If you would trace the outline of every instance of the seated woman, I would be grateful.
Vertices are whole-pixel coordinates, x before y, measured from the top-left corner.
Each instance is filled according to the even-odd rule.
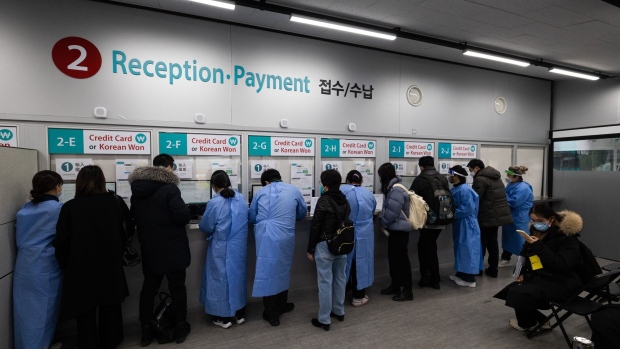
[[[457,165],[449,169],[449,174],[448,178],[449,182],[453,183],[454,187],[451,191],[455,208],[455,218],[452,224],[453,230],[453,244],[455,260],[454,267],[456,274],[449,277],[459,286],[468,287],[476,287],[476,281],[475,277],[479,270],[481,255],[481,235],[477,218],[478,214],[479,200],[478,194],[468,185],[466,185],[467,172],[461,165]]]
[[[576,267],[581,263],[580,248],[576,235],[581,232],[583,225],[582,218],[576,213],[569,211],[556,212],[546,204],[536,204],[530,211],[530,216],[532,223],[530,230],[530,236],[526,237],[521,254],[522,267],[519,275],[514,282],[503,289],[495,297],[506,301],[506,305],[515,309],[516,318],[509,321],[511,326],[520,331],[530,330],[538,324],[542,324],[547,317],[537,309],[548,309],[548,301],[562,302],[579,289],[582,285],[575,271]],[[544,323],[542,329],[550,329],[549,323]]]
[[[207,235],[208,245],[200,293],[200,301],[204,306],[206,313],[212,315],[214,324],[223,328],[229,328],[232,324],[233,317],[238,325],[245,322],[246,290],[246,276],[248,221],[248,207],[244,198],[241,194],[231,189],[231,182],[225,171],[218,170],[212,173],[211,180],[212,186],[217,195],[209,201],[199,226],[200,230]]]

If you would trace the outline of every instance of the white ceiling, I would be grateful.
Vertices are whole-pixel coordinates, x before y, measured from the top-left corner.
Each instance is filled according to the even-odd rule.
[[[562,65],[568,67],[615,76],[620,75],[620,9],[601,0],[339,0],[273,0],[266,3],[343,18],[387,28],[399,27],[403,31],[456,42],[465,42],[476,47]],[[547,72],[547,68],[531,66],[524,68],[465,56],[458,50],[401,38],[391,41],[371,38],[290,22],[289,16],[237,5],[234,12],[184,0],[116,0],[119,2],[244,24],[404,53],[554,80],[574,79]]]

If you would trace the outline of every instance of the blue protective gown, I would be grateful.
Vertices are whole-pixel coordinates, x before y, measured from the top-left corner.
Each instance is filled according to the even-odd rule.
[[[55,256],[55,249],[52,244],[56,234],[56,226],[62,204],[55,200],[47,200],[35,205],[27,202],[17,214],[16,231],[17,259],[16,257],[13,281],[14,327],[14,345],[16,349],[46,348],[51,345],[58,320],[62,282],[62,273]]]
[[[468,184],[463,184],[455,187],[451,190],[455,207],[455,218],[453,222],[453,243],[455,259],[454,269],[459,272],[470,274],[478,274],[480,268],[481,256],[481,236],[478,220],[479,196]]]
[[[248,226],[248,210],[246,201],[240,193],[235,192],[235,196],[227,199],[218,194],[209,201],[199,226],[200,230],[205,233],[210,242],[207,250],[200,294],[200,302],[204,305],[206,313],[220,317],[233,317],[236,311],[244,307],[247,301],[246,271]]]
[[[514,223],[502,226],[502,249],[518,256],[521,251],[524,243],[524,238],[519,235],[516,231],[517,229],[529,232],[529,212],[533,204],[534,199],[532,187],[529,183],[521,181],[522,182],[510,183],[506,186],[506,192],[508,204],[510,208]]]
[[[260,189],[253,199],[249,211],[249,222],[255,224],[254,230],[256,246],[256,271],[252,295],[254,297],[261,297],[274,295],[289,289],[290,275],[295,243],[295,221],[303,219],[307,214],[307,206],[299,189],[290,184],[279,182],[273,182]]]
[[[361,290],[371,286],[374,280],[374,226],[373,219],[376,206],[376,200],[374,196],[368,189],[351,185],[341,185],[340,189],[347,199],[351,208],[351,212],[349,218],[354,222],[355,234],[355,246],[353,252],[347,255],[346,278],[349,279],[352,262],[355,257],[356,262],[356,274],[357,282],[356,289]]]

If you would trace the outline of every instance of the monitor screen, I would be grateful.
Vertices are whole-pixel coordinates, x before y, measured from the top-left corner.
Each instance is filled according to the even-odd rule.
[[[209,201],[211,197],[211,186],[209,180],[182,180],[178,185],[181,192],[181,195],[186,204],[190,204],[205,203]]]
[[[410,189],[413,182],[416,177],[417,176],[401,176],[402,182],[403,185],[408,189]]]
[[[76,189],[76,183],[67,183],[65,182],[62,186],[62,194],[59,199],[60,202],[65,203],[75,197]]]
[[[116,192],[116,182],[106,182],[106,190],[110,190]]]

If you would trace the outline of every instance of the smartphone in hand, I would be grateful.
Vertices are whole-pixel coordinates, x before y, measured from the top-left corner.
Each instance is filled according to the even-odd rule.
[[[530,237],[530,235],[526,232],[522,230],[516,230],[516,232],[524,238],[526,239]]]

